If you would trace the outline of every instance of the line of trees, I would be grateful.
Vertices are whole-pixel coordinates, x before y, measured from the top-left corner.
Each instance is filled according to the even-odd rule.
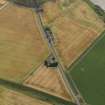
[[[105,22],[105,10],[103,10],[100,6],[96,5],[95,4],[94,9],[96,12],[97,12],[104,22]]]
[[[15,3],[19,5],[23,5],[29,7],[33,7],[37,4],[36,3],[40,5],[49,0],[7,0],[14,3]]]
[[[105,22],[105,10],[103,10],[100,6],[96,5],[92,2],[90,1],[92,0],[83,0],[86,2],[90,5],[91,9],[92,7],[94,11],[98,14],[101,19]]]

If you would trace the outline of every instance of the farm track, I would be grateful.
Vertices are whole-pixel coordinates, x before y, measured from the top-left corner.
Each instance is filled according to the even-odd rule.
[[[72,94],[74,99],[73,101],[77,102],[75,103],[79,105],[81,104],[79,101],[79,99],[82,100],[83,103],[82,104],[84,103],[85,105],[86,103],[81,94],[78,90],[76,86],[76,89],[78,94],[75,94],[75,92],[73,92],[71,87],[73,86],[70,87],[70,84],[69,84],[64,72],[65,68],[61,62],[57,51],[54,45],[53,44],[48,42],[49,49],[52,54],[53,52],[54,57],[58,60],[59,64],[58,66],[59,68],[59,73],[62,79],[62,81],[63,81],[66,88],[69,94],[73,93]],[[48,39],[46,40],[46,33],[44,31],[44,26],[45,26],[47,25],[42,23],[45,23],[43,19],[43,18],[40,13],[38,13],[37,20],[38,26],[41,31],[42,35],[43,34],[46,41],[48,41]],[[85,28],[86,30],[85,30],[84,34],[87,33],[87,35],[91,33],[92,34],[97,34],[97,32],[95,30],[88,28],[86,29],[86,28],[86,27],[81,26],[83,25],[77,24],[74,22],[72,23],[76,25],[80,25],[77,27],[80,27]],[[78,41],[80,39],[79,37]],[[89,46],[91,43],[88,45]],[[82,35],[81,37],[83,37]],[[72,82],[72,79],[71,80]]]
[[[66,105],[72,105],[72,103],[71,102],[64,99],[62,99],[58,97],[57,96],[49,95],[49,94],[40,91],[37,91],[37,94],[39,98],[42,96],[42,101],[44,97],[45,100],[49,100],[52,101],[53,100],[56,103],[57,101],[58,103],[65,103]],[[5,85],[6,87],[16,90],[17,91],[23,92],[23,90],[26,90],[24,91],[25,92],[25,91],[28,91],[28,89],[31,90],[31,88],[28,88],[28,87],[23,86],[16,83],[0,79],[0,85],[3,85],[4,86]],[[29,94],[32,94],[32,92],[30,93],[28,92]],[[32,91],[34,91],[34,89],[32,89]],[[36,92],[33,92],[33,94]],[[41,93],[44,93],[43,95]],[[50,97],[53,97],[50,99]],[[20,90],[19,90],[20,87]],[[33,71],[32,71],[33,72]],[[13,87],[12,87],[13,86]],[[24,88],[24,89],[23,88]],[[41,92],[41,93],[40,93]],[[40,94],[41,94],[41,95]],[[47,96],[48,95],[48,96]],[[37,96],[36,96],[37,97]],[[39,97],[40,96],[40,97]],[[53,99],[54,98],[54,99]],[[74,105],[74,104],[73,104]]]
[[[44,28],[45,25],[43,23],[43,18],[42,18],[40,13],[37,13],[36,18],[37,22],[37,26],[38,26],[41,33],[42,34],[44,35],[44,39],[48,42],[49,50],[54,56],[57,60],[59,63],[58,68],[60,69],[58,71],[61,78],[66,89],[69,94],[69,95],[73,97],[72,100],[72,102],[78,104],[76,105],[81,105],[81,103],[79,101],[79,97],[83,98],[82,97],[80,93],[79,92],[79,90],[77,94],[76,95],[72,88],[74,87],[70,86],[72,84],[69,84],[69,83],[64,71],[65,71],[65,68],[62,63],[60,59],[57,51],[53,43],[49,43],[48,40],[47,38],[46,40],[46,34]],[[31,89],[35,91],[39,91],[38,95],[39,94],[40,94],[40,92],[44,94],[43,97],[49,97],[47,96],[46,95],[46,94],[54,98],[61,99],[59,100],[65,101],[63,102],[68,102],[66,105],[69,105],[69,102],[64,99],[62,99],[62,98],[55,95],[49,93],[45,91],[41,91],[41,89],[37,89],[37,87],[35,90],[26,86],[22,86],[23,87],[28,89],[26,90]],[[3,84],[1,81],[5,82],[4,83],[4,84],[10,81],[0,80],[0,83]],[[91,29],[87,29],[86,31],[90,30]],[[85,102],[85,100],[83,99],[84,104]],[[31,74],[30,72],[30,75],[34,72],[34,70]],[[36,12],[36,8],[34,11]],[[18,85],[17,85],[17,86],[22,87]],[[51,85],[50,82],[49,84]],[[38,96],[41,97],[40,95]],[[28,75],[27,77],[29,77]],[[32,80],[31,82],[33,82]],[[46,98],[45,100],[47,100]],[[15,88],[16,90],[16,87]]]
[[[52,53],[59,63],[58,67],[59,69],[59,73],[61,77],[65,87],[71,97],[72,94],[72,101],[78,105],[81,105],[81,102],[80,104],[77,94],[76,96],[72,89],[68,81],[64,72],[65,68],[61,63],[59,59],[58,53],[57,52],[53,44],[54,43],[49,43],[48,39],[46,39],[46,34],[44,28],[43,19],[42,21],[43,17],[42,19],[40,12],[39,14],[36,9],[35,7],[35,12],[37,12],[37,19],[36,17],[38,24],[38,26],[41,32],[44,36],[45,39],[48,43],[49,48],[51,53]],[[83,101],[85,104],[84,100]]]

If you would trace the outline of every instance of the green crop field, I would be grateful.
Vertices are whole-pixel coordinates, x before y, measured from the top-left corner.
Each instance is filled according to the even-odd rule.
[[[91,105],[105,105],[105,32],[103,32],[100,38],[96,40],[94,44],[90,47],[86,53],[85,51],[85,55],[80,58],[80,59],[76,61],[78,62],[74,62],[76,63],[69,69],[68,74],[71,74],[74,80],[77,85],[78,88],[88,104]]]

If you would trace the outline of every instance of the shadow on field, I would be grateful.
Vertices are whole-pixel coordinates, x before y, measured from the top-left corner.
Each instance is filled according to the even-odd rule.
[[[50,95],[46,93],[42,92],[38,90],[33,89],[29,87],[25,86],[21,84],[9,81],[8,80],[0,79],[0,85],[15,91],[20,92],[24,94],[32,97],[35,98],[35,97],[41,99],[41,100],[53,103],[53,105],[55,105],[55,103],[57,103],[61,105],[76,105],[68,101],[66,101],[58,97]]]
[[[10,2],[19,6],[22,6],[30,8],[35,8],[36,6],[36,8],[44,3],[48,1],[49,0],[7,0]]]

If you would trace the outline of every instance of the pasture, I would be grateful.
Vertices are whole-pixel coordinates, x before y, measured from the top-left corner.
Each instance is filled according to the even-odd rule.
[[[70,71],[67,71],[68,75],[72,75],[72,77],[78,88],[80,92],[83,96],[86,101],[89,105],[104,105],[105,103],[105,85],[104,87],[105,79],[105,30],[104,33],[101,34],[100,38],[95,41],[94,43],[80,59],[75,62],[73,66],[68,70]]]

